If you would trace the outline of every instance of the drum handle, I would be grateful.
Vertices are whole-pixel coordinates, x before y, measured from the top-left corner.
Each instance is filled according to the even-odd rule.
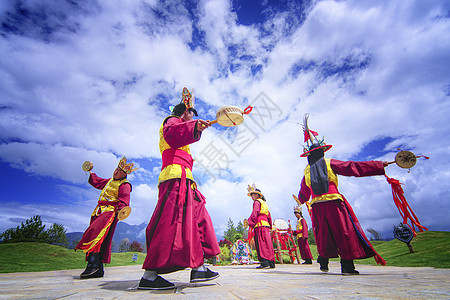
[[[217,118],[216,120],[210,121],[210,123],[211,125],[217,123]]]

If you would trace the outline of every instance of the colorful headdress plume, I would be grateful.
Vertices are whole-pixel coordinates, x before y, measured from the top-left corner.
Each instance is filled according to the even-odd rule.
[[[307,123],[309,115],[305,113],[304,117],[303,122],[302,128],[303,126],[304,136],[304,142],[306,142],[306,146],[304,146],[304,151],[301,157],[305,157],[309,155],[312,151],[322,148],[324,152],[328,151],[332,146],[333,145],[327,145],[324,141],[324,139],[320,140],[317,138],[318,134],[318,133],[312,130],[310,130]]]
[[[193,110],[195,115],[197,116],[198,115],[197,112],[194,107],[195,98],[194,93],[194,89],[192,89],[192,95],[186,87],[184,87],[182,93],[182,98],[181,103],[184,103],[187,109],[189,109]]]
[[[118,167],[127,174],[131,174],[130,173],[137,170],[139,168],[133,168],[134,164],[132,163],[127,164],[127,159],[124,155],[119,162]]]
[[[294,213],[300,213],[301,214],[302,213],[302,209],[301,206],[294,206]]]

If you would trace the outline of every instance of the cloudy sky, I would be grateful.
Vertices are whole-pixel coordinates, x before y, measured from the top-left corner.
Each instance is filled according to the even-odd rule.
[[[128,177],[133,185],[131,200],[132,213],[126,222],[133,225],[148,223],[157,201],[157,183],[161,162],[158,146],[159,128],[171,105],[179,103],[183,86],[194,89],[199,118],[212,120],[220,107],[230,105],[241,107],[255,106],[242,125],[231,128],[215,125],[204,132],[200,141],[190,146],[195,160],[194,175],[204,196],[218,235],[222,235],[230,218],[236,223],[250,216],[252,201],[246,195],[246,185],[255,183],[265,195],[273,217],[294,221],[292,194],[298,194],[306,159],[298,156],[304,151],[301,124],[304,113],[310,113],[310,127],[334,147],[325,156],[343,160],[394,160],[398,148],[429,156],[430,160],[420,159],[410,171],[392,165],[386,168],[387,175],[402,181],[406,198],[422,224],[432,230],[449,230],[450,134],[450,2],[446,0],[368,1],[258,1],[254,0],[168,1],[147,0],[107,1],[6,0],[0,2],[0,200],[2,208],[0,232],[17,225],[38,213],[46,224],[61,223],[69,232],[85,230],[100,192],[87,183],[88,176],[80,169],[84,160],[91,160],[98,176],[109,178],[123,154],[141,168]],[[403,221],[393,202],[390,186],[383,176],[362,178],[340,177],[340,190],[352,205],[363,227],[377,230],[386,238],[392,237],[393,225]]]

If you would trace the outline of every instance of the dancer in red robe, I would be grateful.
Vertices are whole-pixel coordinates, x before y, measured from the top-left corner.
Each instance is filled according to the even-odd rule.
[[[93,187],[102,190],[99,198],[98,203],[91,216],[90,224],[84,233],[81,239],[75,248],[75,252],[78,248],[86,253],[87,268],[79,277],[83,279],[103,277],[104,274],[103,263],[110,263],[111,259],[111,248],[112,240],[116,226],[118,222],[117,214],[124,207],[129,206],[132,187],[130,183],[127,179],[127,175],[135,170],[132,163],[126,164],[127,160],[124,156],[120,161],[118,166],[115,170],[112,178],[106,179],[101,178],[90,171],[89,182]]]
[[[248,185],[248,195],[253,199],[253,208],[251,216],[248,219],[248,226],[253,229],[254,239],[260,265],[257,269],[275,268],[275,261],[273,245],[270,232],[272,228],[272,222],[271,215],[268,209],[268,205],[266,204],[266,200],[261,191],[254,186]]]
[[[200,140],[202,131],[211,125],[208,121],[191,119],[197,114],[193,104],[193,98],[185,87],[181,103],[175,106],[171,115],[164,120],[160,130],[160,151],[162,155],[162,167],[158,182],[159,191],[158,202],[146,230],[147,255],[143,265],[144,273],[139,284],[138,289],[150,289],[154,290],[173,289],[175,285],[158,275],[169,273],[191,267],[190,282],[208,281],[219,277],[219,273],[211,271],[203,265],[205,259],[213,257],[219,254],[220,250],[211,219],[205,207],[205,198],[198,189],[192,175],[193,160],[190,153],[189,145]]]
[[[312,255],[308,241],[308,227],[306,221],[303,217],[300,205],[299,206],[294,207],[294,214],[297,219],[297,223],[296,230],[292,233],[296,236],[301,258],[305,261],[301,264],[312,264],[312,259],[313,259]]]
[[[319,256],[318,260],[321,271],[328,272],[328,258],[341,257],[341,274],[346,275],[358,275],[359,273],[354,266],[353,260],[374,257],[377,263],[384,265],[387,264],[374,249],[364,233],[360,224],[350,205],[342,194],[337,190],[338,182],[337,175],[364,177],[362,176],[384,175],[387,162],[373,161],[356,162],[352,161],[342,161],[324,158],[324,153],[332,147],[317,139],[317,133],[309,129],[307,123],[307,116],[305,116],[304,123],[305,142],[307,142],[307,147],[301,156],[308,158],[308,164],[305,169],[298,197],[301,203],[305,203],[311,196],[312,222]]]

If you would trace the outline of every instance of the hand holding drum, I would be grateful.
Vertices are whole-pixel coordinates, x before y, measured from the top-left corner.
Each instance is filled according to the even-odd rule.
[[[417,156],[413,153],[409,151],[403,150],[399,152],[395,155],[395,160],[390,162],[387,162],[387,165],[391,164],[396,163],[399,167],[407,169],[411,168],[416,164],[417,160],[417,158],[422,157],[429,159],[429,157],[423,155]]]
[[[216,116],[216,120],[211,121],[210,124],[214,124],[217,123],[220,125],[227,127],[231,127],[239,125],[244,121],[244,119],[243,115],[245,114],[249,114],[252,110],[253,107],[249,106],[245,109],[244,110],[244,111],[239,108],[235,106],[224,106],[217,111]]]

